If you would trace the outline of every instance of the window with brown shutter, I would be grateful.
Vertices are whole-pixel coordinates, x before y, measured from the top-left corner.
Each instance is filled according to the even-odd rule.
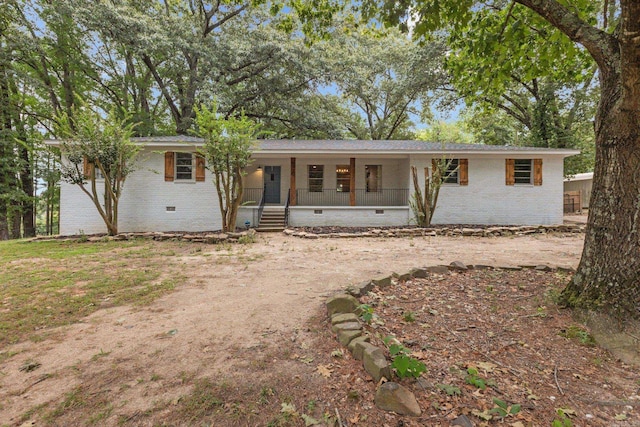
[[[467,186],[469,181],[468,174],[468,159],[459,159],[459,185],[463,186]]]
[[[165,152],[165,181],[169,182],[174,181],[174,177],[175,171],[174,172],[175,164],[175,153],[173,152]]]
[[[197,182],[204,182],[205,180],[205,158],[199,155],[196,155],[196,174],[195,172]]]
[[[542,159],[534,159],[533,161],[534,183],[535,186],[541,186],[542,184]]]
[[[444,170],[443,181],[444,184],[457,184],[463,186],[468,185],[468,159],[454,159],[456,158],[446,160],[446,169]],[[437,170],[440,159],[432,159],[432,170]]]
[[[521,184],[526,185],[533,185],[538,186],[542,185],[542,159],[506,159],[506,185],[517,185]]]
[[[505,159],[505,184],[508,186],[513,186],[515,183],[515,169],[514,171],[515,160],[513,159]]]

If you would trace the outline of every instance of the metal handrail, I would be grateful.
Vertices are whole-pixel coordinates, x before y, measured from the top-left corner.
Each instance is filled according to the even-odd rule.
[[[266,188],[266,184],[265,184],[262,192],[259,207],[257,214],[258,213],[257,221],[254,222],[257,228],[258,227],[262,216],[266,200],[265,199]]]
[[[289,224],[289,210],[291,194],[291,190],[289,189],[287,192],[287,199],[285,207],[284,224],[286,228]]]

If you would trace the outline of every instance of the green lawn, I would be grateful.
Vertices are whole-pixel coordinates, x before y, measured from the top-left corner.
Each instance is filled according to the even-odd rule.
[[[147,303],[173,289],[175,277],[168,279],[160,274],[172,263],[171,258],[175,251],[165,251],[154,242],[141,240],[123,242],[21,241],[0,242],[0,347],[28,339],[37,340],[46,337],[49,328],[73,323],[102,307],[127,303],[142,304]]]

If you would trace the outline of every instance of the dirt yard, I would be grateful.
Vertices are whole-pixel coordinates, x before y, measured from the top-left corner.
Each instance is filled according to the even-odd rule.
[[[184,278],[175,291],[148,306],[110,307],[107,300],[102,309],[78,323],[59,328],[42,342],[26,341],[0,350],[11,355],[0,367],[0,425],[40,425],[41,418],[56,425],[157,425],[176,403],[203,384],[199,379],[228,379],[231,389],[244,371],[255,377],[254,385],[261,399],[272,401],[272,387],[260,372],[279,370],[286,376],[288,363],[273,364],[277,358],[292,356],[281,349],[289,343],[305,346],[312,342],[310,320],[315,315],[320,320],[326,296],[352,283],[416,267],[462,261],[468,264],[503,265],[525,264],[576,267],[581,253],[583,235],[536,235],[493,238],[450,238],[442,237],[329,239],[307,240],[277,234],[261,235],[255,244],[226,246],[157,242],[158,251],[172,248],[179,252],[161,273]],[[231,417],[228,425],[263,425],[242,422],[249,418],[239,409],[235,412],[225,406]],[[184,425],[197,424],[198,404],[192,406],[193,421]],[[27,369],[31,362],[37,368]]]

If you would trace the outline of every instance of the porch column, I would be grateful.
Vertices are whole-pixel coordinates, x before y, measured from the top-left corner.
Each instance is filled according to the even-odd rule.
[[[355,206],[356,204],[356,192],[355,185],[356,181],[355,168],[355,158],[350,158],[349,175],[350,173],[350,206]]]
[[[292,157],[290,160],[290,206],[296,206],[297,202],[296,183],[296,157]]]

